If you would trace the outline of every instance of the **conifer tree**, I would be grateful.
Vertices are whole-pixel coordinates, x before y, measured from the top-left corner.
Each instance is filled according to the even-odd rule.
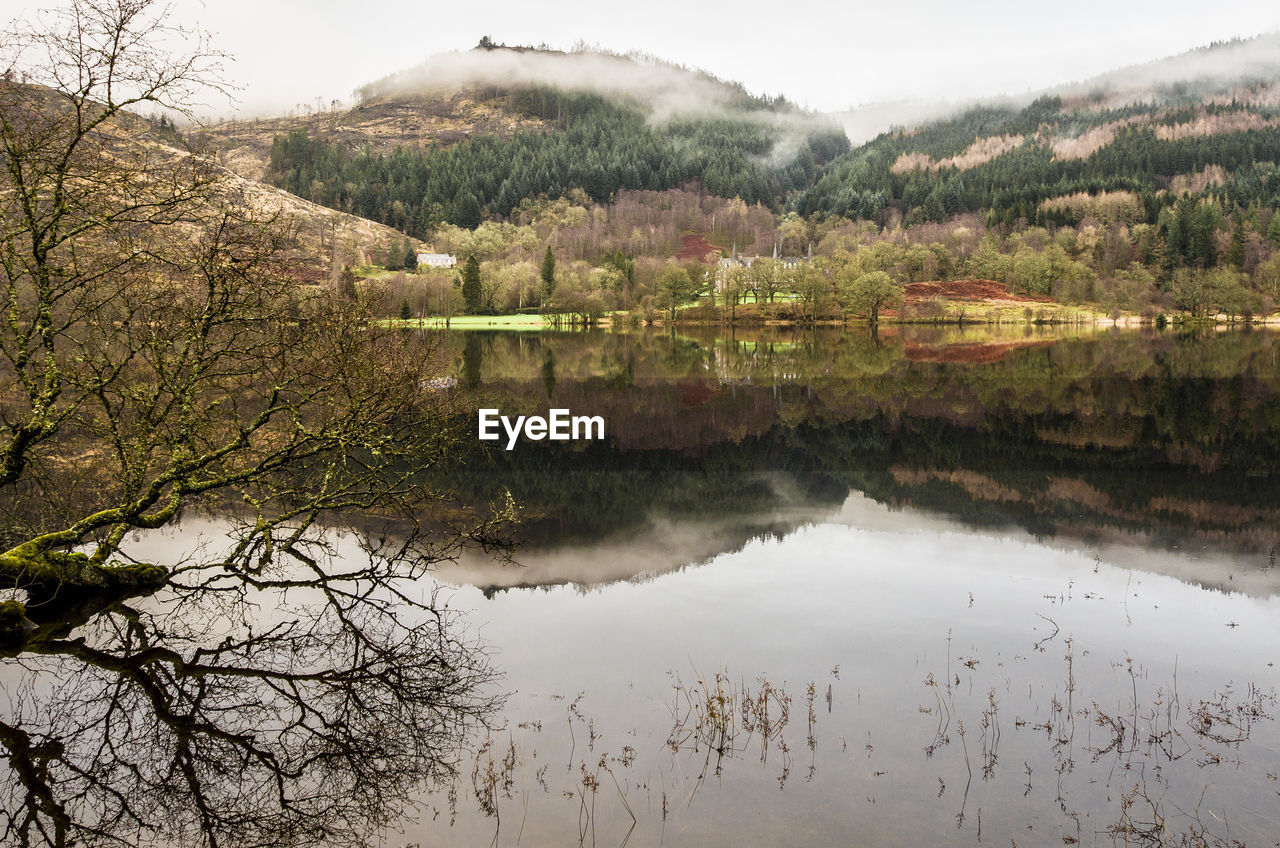
[[[556,282],[555,277],[555,260],[550,246],[548,245],[541,265],[540,274],[544,296],[544,300],[551,297],[554,291]]]
[[[454,198],[452,217],[455,225],[469,229],[473,229],[479,225],[483,219],[483,211],[480,204],[475,195],[464,188],[460,188]]]
[[[475,314],[481,309],[483,295],[481,284],[479,264],[474,255],[470,255],[466,262],[462,274],[462,292],[468,312]]]
[[[1245,240],[1244,223],[1244,210],[1237,209],[1233,215],[1231,238],[1226,259],[1227,263],[1238,270],[1244,266],[1244,244]]]
[[[1277,245],[1280,245],[1280,209],[1272,214],[1267,231],[1267,238]]]

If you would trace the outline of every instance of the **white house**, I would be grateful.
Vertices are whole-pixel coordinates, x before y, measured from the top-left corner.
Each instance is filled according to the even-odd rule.
[[[457,264],[457,260],[455,256],[450,254],[432,253],[419,253],[417,256],[417,262],[419,267],[443,268],[454,268]]]

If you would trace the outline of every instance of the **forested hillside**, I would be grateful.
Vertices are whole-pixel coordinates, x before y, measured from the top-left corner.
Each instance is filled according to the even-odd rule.
[[[1058,97],[1043,97],[1022,110],[982,107],[909,133],[887,134],[837,159],[795,204],[800,213],[878,219],[897,213],[907,222],[941,221],[961,212],[989,211],[992,223],[1072,224],[1089,215],[1132,223],[1154,223],[1161,209],[1172,205],[1182,194],[1215,198],[1229,206],[1275,205],[1280,198],[1280,110],[1260,97],[1175,107],[1152,103],[1107,110],[1073,105]]]
[[[713,195],[780,208],[788,196],[807,187],[821,166],[849,148],[839,127],[802,112],[784,100],[755,97],[725,83],[720,102],[683,104],[661,116],[642,93],[591,91],[539,84],[520,84],[508,86],[480,85],[472,89],[475,99],[512,117],[518,129],[512,133],[480,132],[455,143],[405,144],[388,151],[304,127],[274,138],[265,175],[271,183],[319,203],[393,226],[422,239],[444,222],[471,228],[490,217],[508,217],[526,198],[562,196],[577,188],[599,203],[609,200],[620,190],[667,190],[696,182]],[[429,103],[450,93],[376,83],[364,90],[368,99],[351,111],[353,116],[404,105],[406,100]],[[566,58],[551,61],[575,62],[576,54],[552,54]],[[707,78],[681,71],[707,85]]]
[[[941,221],[964,212],[984,212],[991,224],[1072,225],[1086,219],[1152,224],[1183,195],[1216,202],[1225,210],[1280,204],[1280,34],[1214,46],[1145,66],[1123,70],[1042,96],[1025,106],[980,106],[907,132],[888,132],[836,159],[794,205],[799,213],[878,220],[898,217],[906,223]]]

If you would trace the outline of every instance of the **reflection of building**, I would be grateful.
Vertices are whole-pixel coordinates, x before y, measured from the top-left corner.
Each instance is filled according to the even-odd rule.
[[[457,260],[455,256],[450,254],[430,253],[419,253],[417,256],[417,262],[419,267],[443,268],[452,268],[456,266]]]
[[[754,263],[765,258],[760,256],[739,256],[735,242],[730,256],[721,258],[717,263],[716,272],[716,282],[718,290],[724,290],[728,271],[738,268],[750,269]],[[805,257],[791,256],[779,256],[779,246],[775,242],[771,259],[785,269],[795,269],[800,263],[811,262],[813,258],[812,244],[809,245],[807,253]]]

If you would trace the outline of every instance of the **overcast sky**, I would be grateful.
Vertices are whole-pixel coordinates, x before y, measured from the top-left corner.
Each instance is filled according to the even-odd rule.
[[[615,51],[639,50],[743,83],[754,93],[781,94],[802,105],[823,111],[897,99],[954,100],[1037,89],[1180,52],[1215,41],[1280,30],[1280,4],[1266,0],[1076,0],[1070,3],[1040,4],[1002,0],[912,0],[840,3],[797,0],[790,2],[664,0],[620,4],[603,0],[493,0],[486,2],[415,0],[173,0],[174,19],[199,23],[214,35],[216,46],[236,56],[229,75],[243,86],[239,107],[243,115],[281,112],[300,102],[347,100],[356,86],[417,64],[433,53],[472,48],[483,34],[509,44],[545,44],[566,50],[579,40]],[[53,3],[0,0],[0,19],[7,20]]]

